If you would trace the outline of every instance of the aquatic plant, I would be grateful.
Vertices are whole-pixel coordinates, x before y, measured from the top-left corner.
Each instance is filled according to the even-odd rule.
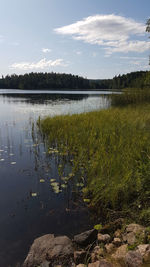
[[[134,104],[149,103],[150,103],[150,90],[148,89],[135,89],[131,88],[133,89],[126,89],[123,93],[119,94],[113,94],[109,97],[111,97],[111,102],[112,106],[124,106]]]
[[[142,106],[130,106],[123,108],[112,108],[105,110],[81,114],[61,116],[57,116],[53,118],[46,118],[40,122],[40,129],[47,139],[49,146],[53,147],[59,151],[60,155],[64,154],[68,155],[68,161],[72,158],[72,172],[77,178],[78,185],[83,182],[83,176],[87,187],[82,188],[84,202],[96,209],[96,213],[106,218],[109,216],[109,211],[113,210],[121,214],[122,211],[129,212],[131,216],[137,219],[142,218],[142,212],[148,208],[150,203],[150,125],[150,105],[146,104]],[[149,212],[144,218],[145,224],[149,222]]]

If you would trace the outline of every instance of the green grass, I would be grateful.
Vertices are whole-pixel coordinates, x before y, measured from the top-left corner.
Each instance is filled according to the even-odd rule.
[[[127,89],[121,94],[115,94],[111,95],[112,105],[113,106],[120,106],[120,107],[133,104],[137,104],[146,103],[150,103],[150,89],[137,89],[131,88],[133,89]]]
[[[128,213],[134,220],[139,221],[144,219],[143,223],[148,224],[150,221],[150,213],[147,211],[150,203],[150,105],[146,104],[132,107],[130,106],[123,108],[112,108],[105,110],[75,115],[57,116],[53,118],[47,118],[41,121],[39,126],[42,132],[48,139],[49,146],[55,147],[63,154],[68,154],[73,160],[73,172],[75,173],[82,169],[82,174],[86,179],[86,186],[83,190],[84,194],[83,198],[90,199],[90,207],[94,207],[98,215],[108,218],[112,210],[119,214],[123,212]]]

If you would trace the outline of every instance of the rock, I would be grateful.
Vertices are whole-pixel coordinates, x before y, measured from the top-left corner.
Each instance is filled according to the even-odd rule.
[[[68,267],[69,267],[70,262],[72,261],[74,249],[71,240],[66,236],[54,237],[54,235],[52,234],[48,234],[36,239],[35,239],[32,245],[23,265],[23,267],[32,267],[35,265],[39,265],[46,261],[53,262],[57,264],[58,265],[62,263],[68,263]]]
[[[111,222],[103,227],[100,231],[100,233],[104,234],[108,234],[109,232],[109,234],[114,233],[117,229],[121,229],[122,225],[124,221],[124,219],[120,218],[116,220],[115,220],[112,222]]]
[[[74,242],[79,245],[82,246],[86,246],[93,243],[97,238],[97,233],[99,232],[95,229],[93,229],[88,231],[87,231],[80,234],[74,236]]]
[[[100,259],[100,256],[101,258],[104,254],[104,252],[103,248],[101,248],[98,246],[94,247],[94,248],[91,254],[91,262],[94,262]]]
[[[129,224],[126,229],[126,231],[127,233],[132,232],[136,234],[137,233],[142,232],[146,229],[144,227],[138,224]]]
[[[98,241],[101,243],[105,243],[103,244],[109,243],[111,239],[110,235],[106,234],[103,235],[99,233],[97,239],[98,237]]]
[[[127,226],[125,234],[123,234],[123,241],[128,243],[130,245],[134,245],[136,242],[138,245],[139,241],[140,243],[144,242],[145,236],[145,228],[143,226],[136,224],[131,224]]]
[[[80,250],[82,251],[75,251],[74,254],[74,262],[77,264],[83,263],[85,259],[87,254],[85,250]]]
[[[117,229],[114,234],[114,237],[119,238],[121,237],[121,230],[119,229]]]
[[[88,267],[113,267],[113,265],[109,262],[105,260],[100,260],[102,261],[96,261],[98,262],[88,264]]]
[[[105,247],[106,251],[108,254],[112,253],[113,249],[115,248],[114,244],[110,243],[111,244],[106,244]]]
[[[123,237],[123,241],[127,243],[129,244],[127,245],[131,245],[135,244],[136,240],[136,234],[135,236],[134,232],[132,232],[130,233],[124,234]]]
[[[142,256],[142,258],[149,249],[150,251],[150,245],[148,244],[141,244],[143,245],[139,245],[137,248],[137,249],[140,253]]]
[[[137,248],[137,252],[141,252],[140,253],[143,258],[144,262],[148,263],[147,262],[148,260],[150,266],[150,244],[141,244],[143,245],[139,245]]]
[[[40,266],[41,267],[50,267],[50,263],[48,261],[44,261]]]
[[[116,246],[120,246],[122,242],[120,238],[113,238],[115,239],[111,242]]]
[[[120,260],[118,261],[123,260],[124,260],[126,255],[128,251],[127,252],[128,245],[126,244],[123,245],[117,248],[116,252],[113,254],[112,253],[112,258],[116,260]]]
[[[147,250],[143,258],[144,262],[148,264],[149,264],[150,267],[150,250]]]
[[[142,258],[142,257],[140,253],[141,252],[133,251],[129,251],[126,256],[125,258],[125,262],[128,267],[138,267],[142,266],[142,261],[143,263]]]

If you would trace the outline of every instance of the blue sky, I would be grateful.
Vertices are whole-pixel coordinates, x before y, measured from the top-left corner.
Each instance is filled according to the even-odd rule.
[[[145,25],[146,21],[150,16],[150,0],[144,0],[68,0],[0,0],[0,75],[5,75],[15,73],[19,74],[28,73],[32,71],[39,72],[49,72],[70,73],[89,78],[109,78],[121,74],[139,70],[149,70],[148,60],[148,56],[150,52],[150,40],[145,32]]]

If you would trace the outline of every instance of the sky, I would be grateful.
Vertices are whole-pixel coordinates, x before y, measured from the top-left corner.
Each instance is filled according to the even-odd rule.
[[[134,71],[149,70],[148,60],[150,52],[150,34],[146,33],[146,22],[150,15],[150,0],[48,0],[0,0],[0,76],[10,74],[22,74],[32,72],[48,72],[69,73],[92,79],[96,79],[111,78],[117,75],[127,73]]]

